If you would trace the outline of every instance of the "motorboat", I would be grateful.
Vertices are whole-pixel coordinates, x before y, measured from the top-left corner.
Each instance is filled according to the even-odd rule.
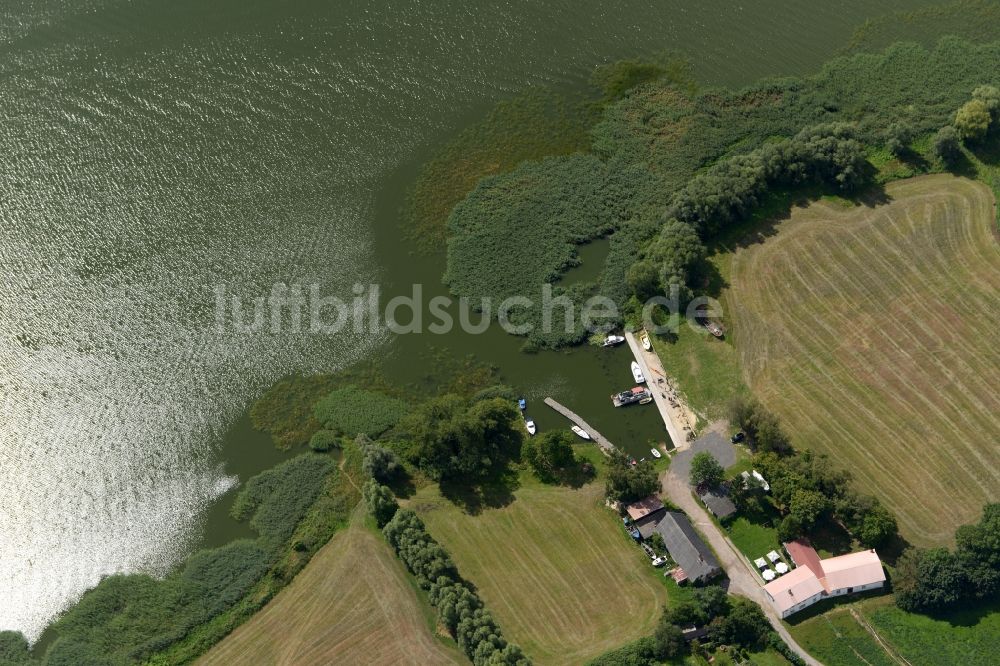
[[[621,407],[635,403],[645,404],[652,401],[652,395],[648,389],[640,386],[637,386],[632,389],[615,394],[611,396],[612,402],[615,407]]]
[[[572,433],[573,432],[580,437],[585,440],[591,440],[591,435],[579,426],[575,424],[571,426]]]
[[[534,435],[537,430],[534,420],[527,419],[525,423],[526,430],[530,435]]]
[[[518,401],[518,405],[520,410],[524,411],[526,408],[526,399],[524,398],[519,398]]]
[[[611,347],[616,346],[622,344],[625,340],[625,336],[618,335],[608,334],[600,346],[607,347]]]
[[[651,455],[652,453],[653,457],[658,459],[662,457],[662,456],[661,452],[657,449],[652,447],[651,451]]]
[[[643,374],[638,362],[634,361],[631,364],[631,369],[634,379],[637,384],[641,384],[646,382],[646,379]]]

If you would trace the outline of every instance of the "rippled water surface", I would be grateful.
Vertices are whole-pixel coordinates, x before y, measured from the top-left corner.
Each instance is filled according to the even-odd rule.
[[[54,614],[109,572],[165,572],[197,539],[206,504],[238,482],[223,471],[218,452],[222,436],[255,395],[280,376],[296,371],[330,370],[363,357],[385,341],[378,336],[239,333],[214,328],[214,286],[248,296],[266,295],[274,282],[322,283],[324,292],[348,295],[352,283],[406,278],[406,265],[376,265],[372,214],[382,178],[449,132],[471,112],[530,84],[579,85],[594,65],[618,57],[670,48],[689,51],[701,80],[734,84],[767,73],[808,71],[842,45],[865,13],[865,3],[768,2],[755,9],[724,3],[641,2],[500,2],[489,8],[466,2],[343,2],[6,0],[0,14],[0,629],[18,629],[35,639]]]

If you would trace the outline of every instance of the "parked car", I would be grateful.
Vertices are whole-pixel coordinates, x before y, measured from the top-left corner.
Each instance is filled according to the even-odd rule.
[[[745,440],[746,435],[742,431],[737,433],[731,437],[731,442],[735,444],[735,443],[739,443]]]

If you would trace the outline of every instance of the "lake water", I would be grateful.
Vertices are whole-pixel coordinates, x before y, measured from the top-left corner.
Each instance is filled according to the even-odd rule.
[[[211,503],[240,479],[278,458],[241,417],[250,401],[276,379],[292,372],[329,371],[374,354],[418,379],[430,345],[498,364],[505,379],[525,392],[542,429],[560,422],[537,406],[544,394],[563,399],[624,445],[639,451],[662,430],[652,409],[625,420],[609,410],[608,387],[629,386],[627,350],[519,355],[520,342],[495,331],[476,337],[454,335],[434,340],[370,335],[218,331],[214,323],[214,288],[250,298],[269,294],[274,283],[320,284],[324,293],[349,297],[352,284],[382,282],[388,291],[419,280],[440,291],[441,257],[413,256],[398,242],[397,216],[404,189],[434,146],[496,102],[530,85],[580,88],[595,64],[670,48],[688,54],[701,82],[736,85],[765,74],[809,72],[839,49],[871,10],[866,2],[683,2],[511,1],[485,6],[464,2],[262,2],[254,0],[7,0],[0,9],[0,618],[0,629],[17,629],[34,640],[53,616],[107,573],[127,571],[165,572],[196,543],[218,542],[232,529]],[[917,3],[881,3],[878,13]]]

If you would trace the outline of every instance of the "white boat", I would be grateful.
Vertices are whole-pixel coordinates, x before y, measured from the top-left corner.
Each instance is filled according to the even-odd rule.
[[[591,440],[591,436],[587,432],[577,425],[571,425],[571,430],[576,434],[583,439],[587,440]]]
[[[637,361],[633,361],[631,364],[631,369],[634,379],[637,384],[641,384],[646,382],[646,380]]]
[[[529,435],[533,435],[536,433],[537,429],[534,421],[529,419],[530,420],[526,420],[525,425],[527,431]]]
[[[647,332],[643,331],[640,336],[640,340],[643,347],[647,351],[652,351],[651,341],[649,337]]]
[[[662,456],[661,452],[658,449],[654,448],[650,450],[654,458],[661,458]]]
[[[608,335],[602,343],[602,347],[611,347],[619,345],[625,341],[625,337],[618,335]]]

